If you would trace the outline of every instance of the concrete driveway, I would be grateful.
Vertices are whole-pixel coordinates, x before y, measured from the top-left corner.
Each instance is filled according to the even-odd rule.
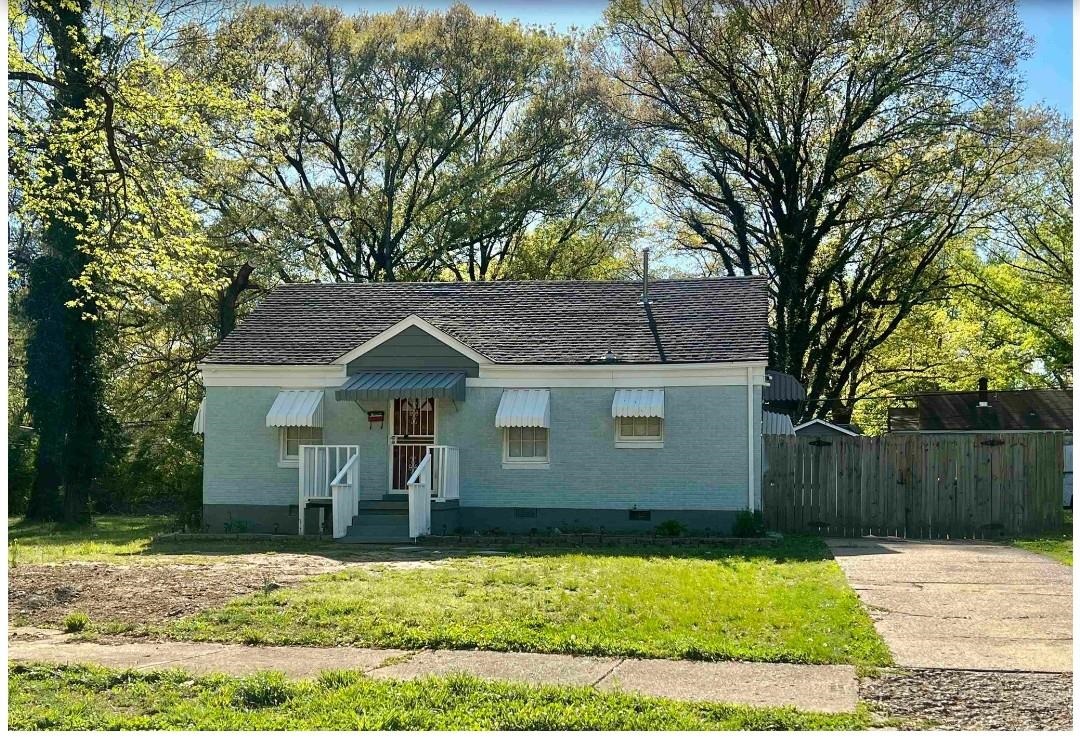
[[[974,542],[932,542],[861,538],[826,540],[834,556],[869,611],[898,664],[905,667],[1072,672],[1072,569],[1039,555],[1003,545]]]

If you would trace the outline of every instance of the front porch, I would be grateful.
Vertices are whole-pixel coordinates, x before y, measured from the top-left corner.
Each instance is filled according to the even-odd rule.
[[[363,490],[359,484],[360,447],[353,445],[304,445],[300,447],[298,516],[298,532],[304,534],[308,509],[318,511],[318,532],[325,532],[328,518],[333,538],[345,541],[383,542],[411,539],[432,533],[433,512],[456,512],[459,498],[459,452],[457,447],[433,444],[424,446],[422,456],[408,474],[407,493]]]

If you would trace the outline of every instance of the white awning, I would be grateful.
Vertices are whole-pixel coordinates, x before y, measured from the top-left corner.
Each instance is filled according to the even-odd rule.
[[[794,436],[795,432],[793,424],[790,417],[786,414],[767,411],[763,411],[762,424],[762,435],[785,435]]]
[[[286,390],[279,393],[266,417],[266,426],[271,427],[288,427],[292,426],[315,427],[323,427],[323,390]]]
[[[192,431],[196,434],[205,434],[205,416],[206,400],[205,398],[201,400],[193,425]]]
[[[664,389],[620,389],[615,392],[612,407],[612,418],[629,417],[653,417],[664,418]]]
[[[496,416],[495,427],[550,427],[549,390],[545,389],[508,389],[503,392]]]

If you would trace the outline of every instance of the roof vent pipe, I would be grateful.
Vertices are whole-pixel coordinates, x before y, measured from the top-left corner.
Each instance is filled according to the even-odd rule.
[[[648,295],[649,279],[649,254],[650,250],[647,247],[643,249],[643,259],[642,290],[641,299],[638,305],[647,306],[651,303]]]
[[[980,377],[978,383],[979,390],[978,393],[978,407],[989,407],[988,396],[988,378],[984,377]]]

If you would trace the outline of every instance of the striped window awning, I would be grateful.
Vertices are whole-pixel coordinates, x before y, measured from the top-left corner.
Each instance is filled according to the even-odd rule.
[[[205,398],[201,400],[193,425],[192,430],[194,434],[205,434],[205,418],[206,400]]]
[[[439,398],[465,401],[466,373],[459,371],[368,371],[349,377],[346,381],[335,393],[335,398],[340,401],[356,401],[387,400],[399,398]]]
[[[664,389],[621,389],[616,391],[614,397],[612,405],[612,418],[629,417],[643,417],[664,418]]]
[[[266,417],[266,427],[323,427],[323,398],[324,394],[322,390],[286,390],[279,393]]]
[[[495,427],[535,427],[550,428],[550,412],[549,389],[508,389],[503,392],[496,415]]]

